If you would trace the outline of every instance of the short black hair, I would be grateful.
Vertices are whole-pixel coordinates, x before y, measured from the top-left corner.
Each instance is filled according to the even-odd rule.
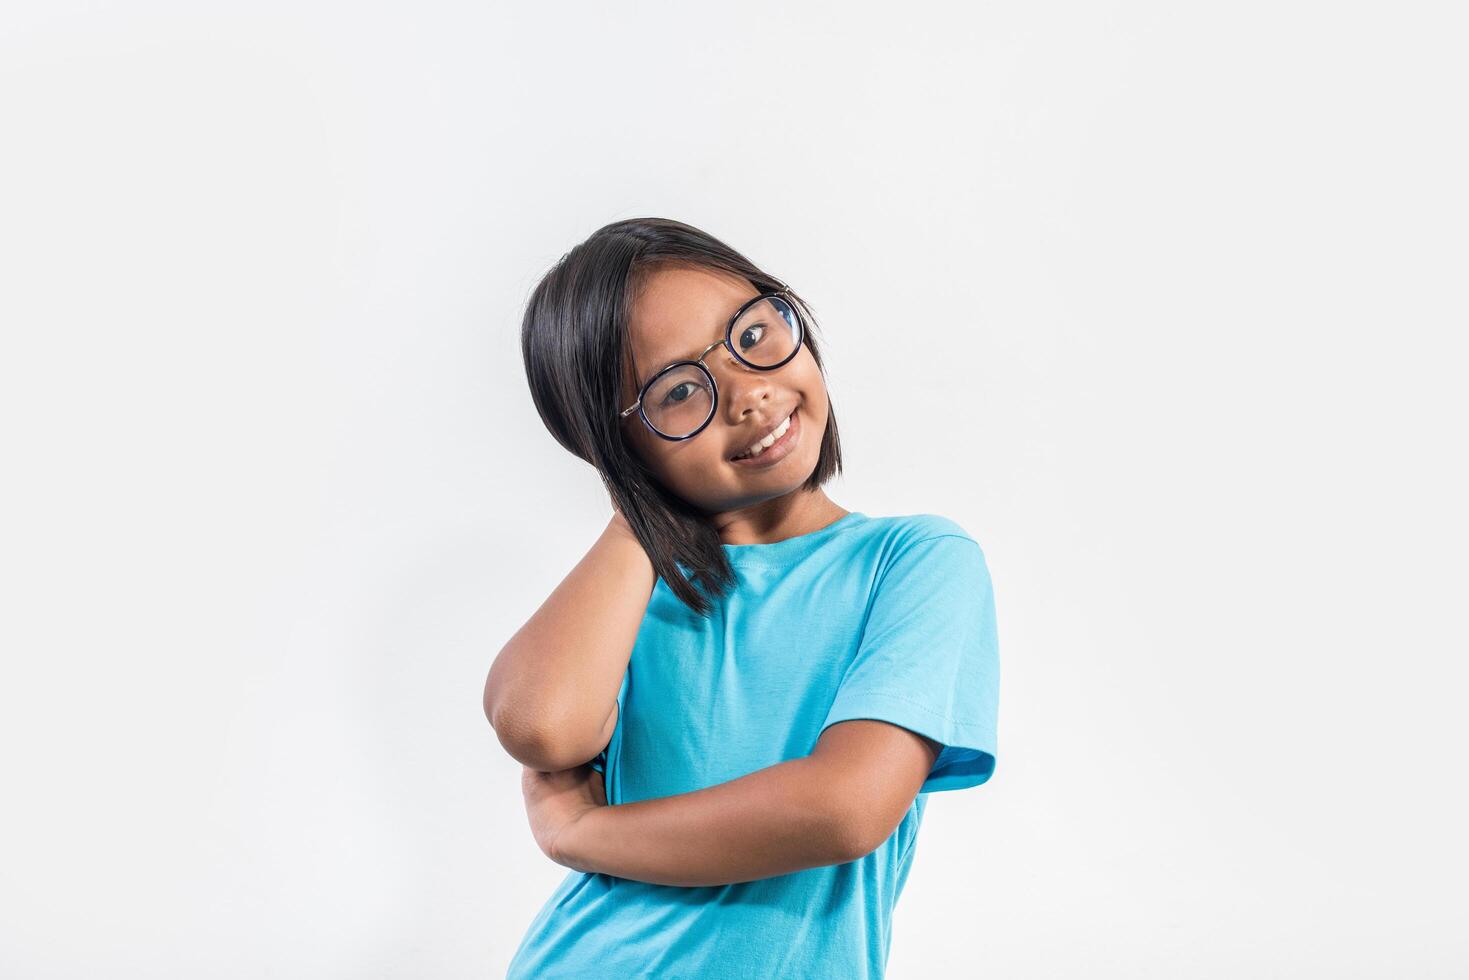
[[[784,290],[806,323],[803,341],[823,374],[815,315],[798,294],[727,245],[703,231],[674,219],[648,217],[619,220],[605,225],[560,258],[535,286],[526,305],[521,332],[522,353],[532,399],[545,427],[561,445],[597,470],[609,494],[647,553],[655,570],[677,597],[698,614],[707,615],[712,605],[700,589],[722,595],[736,580],[713,525],[692,506],[663,487],[633,451],[619,425],[620,398],[631,355],[629,322],[633,297],[651,273],[666,265],[692,265],[742,277],[760,292]],[[835,413],[829,410],[817,465],[801,489],[813,491],[841,472],[841,455]]]

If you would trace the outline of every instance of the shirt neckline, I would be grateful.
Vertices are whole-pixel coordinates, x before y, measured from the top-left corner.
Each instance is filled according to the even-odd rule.
[[[843,529],[867,519],[867,515],[858,511],[850,511],[835,521],[814,531],[773,542],[738,544],[721,544],[721,548],[732,562],[751,560],[764,562],[787,560],[803,554]]]

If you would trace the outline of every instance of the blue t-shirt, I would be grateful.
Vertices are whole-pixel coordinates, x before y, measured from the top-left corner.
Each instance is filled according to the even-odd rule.
[[[691,792],[812,753],[824,727],[848,719],[880,719],[926,735],[943,746],[919,794],[892,835],[877,849],[855,861],[726,885],[684,888],[571,870],[536,915],[509,966],[507,980],[606,977],[881,979],[887,962],[893,910],[908,875],[929,792],[979,786],[995,767],[999,668],[993,591],[982,548],[954,521],[933,514],[874,518],[853,511],[820,530],[769,544],[723,545],[739,581],[705,619],[694,613],[657,579],[619,693],[617,727],[593,766],[603,772],[609,806]]]

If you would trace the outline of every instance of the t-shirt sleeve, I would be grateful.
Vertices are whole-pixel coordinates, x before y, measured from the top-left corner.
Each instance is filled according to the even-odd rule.
[[[947,534],[921,539],[903,549],[880,575],[858,650],[841,682],[822,727],[853,718],[887,721],[936,740],[942,747],[919,793],[967,788],[986,782],[995,770],[999,670],[997,628],[992,584],[982,548],[968,535]]]

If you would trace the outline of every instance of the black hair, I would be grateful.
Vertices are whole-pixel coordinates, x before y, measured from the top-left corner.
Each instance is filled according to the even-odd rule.
[[[542,421],[556,441],[597,470],[608,493],[671,591],[697,614],[707,615],[712,605],[701,588],[721,595],[737,581],[714,526],[697,509],[661,485],[628,443],[619,423],[620,399],[631,355],[629,322],[632,301],[649,275],[663,265],[694,265],[744,278],[760,292],[783,290],[807,325],[802,342],[823,372],[814,313],[800,296],[729,246],[697,228],[672,219],[646,217],[610,222],[562,256],[534,287],[522,321],[521,346],[531,396]],[[817,465],[801,489],[814,491],[842,470],[835,412],[829,410]]]

